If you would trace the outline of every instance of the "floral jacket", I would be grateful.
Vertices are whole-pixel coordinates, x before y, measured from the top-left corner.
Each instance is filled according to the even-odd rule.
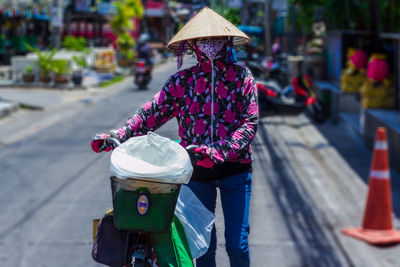
[[[258,120],[257,90],[251,73],[246,67],[234,64],[228,64],[225,59],[225,53],[219,53],[212,63],[201,51],[196,50],[198,64],[194,66],[176,73],[170,77],[162,89],[154,97],[151,101],[145,104],[127,121],[125,126],[117,131],[122,142],[133,136],[143,135],[150,131],[154,131],[172,118],[176,117],[179,125],[179,135],[182,140],[181,145],[185,147],[192,144],[200,146],[202,153],[206,154],[218,165],[226,162],[246,164],[251,164],[252,160],[250,144],[254,138],[257,130]]]

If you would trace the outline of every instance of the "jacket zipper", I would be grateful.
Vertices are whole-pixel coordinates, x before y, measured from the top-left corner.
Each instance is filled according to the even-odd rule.
[[[212,71],[211,75],[212,74],[211,95],[211,146],[213,145],[214,141],[214,122],[213,118],[214,114],[214,75],[215,75],[214,71],[214,67],[213,60],[211,60]]]

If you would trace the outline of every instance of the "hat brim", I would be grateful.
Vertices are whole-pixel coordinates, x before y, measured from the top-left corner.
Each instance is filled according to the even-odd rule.
[[[209,8],[205,7],[185,25],[182,28],[171,40],[166,47],[171,50],[179,50],[180,43],[183,41],[187,41],[194,40],[201,38],[227,38],[232,37],[234,46],[244,45],[250,41],[249,37],[234,25],[218,14],[214,11]],[[184,48],[189,48],[187,44]]]

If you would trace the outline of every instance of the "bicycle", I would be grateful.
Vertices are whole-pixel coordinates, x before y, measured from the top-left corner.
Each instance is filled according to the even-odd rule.
[[[132,267],[150,267],[159,266],[156,255],[156,241],[166,236],[171,230],[171,225],[179,223],[174,218],[174,212],[181,186],[180,184],[176,184],[133,178],[122,179],[112,175],[110,178],[113,202],[113,208],[112,215],[115,228],[119,229],[126,234],[124,247],[123,266]],[[120,144],[118,140],[114,138],[108,138],[100,149],[104,151],[107,146],[111,145],[118,147]],[[195,146],[190,146],[189,150]]]

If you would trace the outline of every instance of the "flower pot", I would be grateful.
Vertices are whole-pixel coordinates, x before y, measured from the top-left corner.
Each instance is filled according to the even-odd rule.
[[[43,83],[49,83],[51,80],[51,76],[48,74],[40,74],[39,77],[39,81]]]
[[[23,73],[22,80],[27,83],[31,83],[34,82],[35,78],[35,75],[32,73],[25,73],[24,75]]]
[[[81,73],[76,72],[72,74],[71,79],[75,87],[76,86],[81,86],[83,78],[83,77],[82,73]]]
[[[69,80],[68,77],[67,77],[63,75],[59,75],[55,76],[54,80],[56,84],[64,84],[68,83]]]
[[[130,59],[119,59],[118,61],[118,65],[121,67],[130,67],[134,65],[134,60]]]

